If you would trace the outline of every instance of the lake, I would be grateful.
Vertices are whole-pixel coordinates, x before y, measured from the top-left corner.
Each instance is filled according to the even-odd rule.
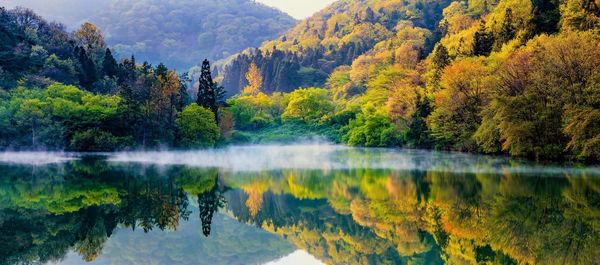
[[[62,153],[0,153],[0,264],[331,264],[600,264],[600,168],[573,165],[543,164],[500,157],[428,151],[354,148],[323,144],[236,146],[213,150],[174,152],[141,152],[84,154]]]

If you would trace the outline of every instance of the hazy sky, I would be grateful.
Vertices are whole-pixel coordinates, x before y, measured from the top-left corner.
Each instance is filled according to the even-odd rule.
[[[265,4],[271,6],[278,8],[294,17],[298,19],[302,19],[307,17],[311,15],[332,3],[336,0],[256,0]]]
[[[258,2],[264,3],[264,4],[278,8],[283,11],[298,19],[302,19],[307,17],[322,9],[337,0],[255,0]],[[74,9],[65,8],[64,6],[48,4],[51,3],[59,3],[62,1],[48,0],[0,0],[0,4],[11,8],[20,5],[32,8],[42,15],[47,17],[51,14],[51,18],[59,20],[63,22],[72,22],[70,21],[64,21],[69,18],[70,12],[80,7],[76,6],[73,6]],[[85,7],[87,1],[80,1],[77,5],[82,5]]]

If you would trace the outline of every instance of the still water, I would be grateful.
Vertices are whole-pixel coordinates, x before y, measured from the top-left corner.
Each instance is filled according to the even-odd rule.
[[[246,146],[204,151],[97,154],[35,153],[0,153],[0,264],[349,264],[600,264],[600,168],[534,163],[487,156],[436,152],[352,148],[328,145],[292,145],[288,146]]]

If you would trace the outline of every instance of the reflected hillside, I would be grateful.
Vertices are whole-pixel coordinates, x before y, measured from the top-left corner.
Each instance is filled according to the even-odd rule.
[[[274,163],[262,170],[255,169],[244,171],[228,167],[217,168],[185,165],[168,165],[169,156],[158,165],[95,157],[84,157],[59,164],[32,165],[0,164],[0,264],[52,263],[61,261],[94,262],[98,264],[123,263],[125,256],[137,261],[154,260],[172,264],[186,264],[199,262],[262,263],[279,258],[300,248],[327,264],[597,264],[600,253],[597,247],[600,243],[600,177],[589,169],[568,168],[536,171],[537,166],[519,162],[511,169],[509,161],[495,158],[437,153],[413,155],[380,149],[371,154],[364,150],[335,149],[337,160],[321,159],[316,163],[306,156],[302,163],[353,164],[352,167],[308,167],[283,168]],[[435,162],[433,167],[418,166],[407,169],[359,166],[353,163],[365,158],[393,165],[388,157],[398,159],[402,156],[404,160],[397,160],[399,165]],[[465,170],[443,166],[444,162],[464,157]],[[212,164],[210,156],[187,158]],[[253,157],[248,153],[237,156]]]
[[[479,263],[502,264],[594,264],[598,262],[600,237],[600,179],[586,175],[556,175],[486,174],[410,171],[373,170],[315,171],[283,170],[266,174],[235,174],[228,178],[239,191],[228,195],[229,208],[240,221],[256,224],[268,231],[281,235],[329,264],[405,264],[474,264]],[[265,191],[264,186],[272,187]]]
[[[211,264],[228,264],[236,261],[236,252],[244,261],[265,262],[293,252],[289,243],[263,232],[252,231],[249,227],[241,226],[214,214],[222,204],[216,204],[208,198],[218,198],[219,203],[223,201],[217,181],[218,172],[214,170],[201,170],[185,168],[170,168],[142,167],[138,165],[113,165],[100,160],[71,161],[61,165],[33,166],[0,166],[0,264],[39,264],[59,262],[70,252],[76,253],[81,261],[90,262],[100,260],[98,264],[126,262],[123,257],[131,257],[127,262],[148,260],[160,261],[171,264],[182,264],[197,263],[198,254]],[[199,234],[210,235],[212,219],[217,219],[220,231],[215,238],[204,243],[200,237],[190,237],[195,229]],[[164,248],[147,242],[162,242],[168,245],[180,246],[165,253]],[[205,249],[194,255],[185,255],[186,251],[199,251],[193,246]],[[141,252],[134,246],[143,244],[149,247]],[[101,258],[107,245],[111,254],[105,258]],[[227,251],[218,251],[209,245],[213,244]],[[157,256],[146,253],[153,247]],[[262,243],[269,244],[269,249],[260,248]],[[240,242],[240,236],[249,237]]]

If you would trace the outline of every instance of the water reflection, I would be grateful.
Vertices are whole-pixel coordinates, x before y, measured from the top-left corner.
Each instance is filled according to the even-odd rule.
[[[511,170],[464,170],[376,168],[361,167],[314,169],[284,168],[246,171],[209,168],[112,162],[102,159],[84,159],[56,165],[34,166],[0,165],[0,264],[44,263],[60,261],[70,252],[76,253],[85,261],[111,260],[116,263],[126,249],[132,251],[144,240],[154,241],[158,235],[168,234],[175,239],[185,235],[172,232],[181,229],[192,229],[189,224],[194,222],[197,233],[203,235],[174,245],[187,251],[179,252],[181,263],[216,250],[208,248],[189,249],[190,245],[202,240],[210,240],[222,228],[223,218],[234,218],[239,226],[260,228],[261,233],[239,233],[230,237],[231,243],[222,245],[219,250],[239,254],[235,257],[254,256],[253,263],[270,261],[293,252],[288,242],[328,264],[520,264],[596,264],[600,262],[600,176],[585,170],[568,170],[537,173],[533,170],[522,172]],[[244,252],[241,243],[264,236],[264,245],[255,246],[263,251]],[[127,263],[146,260],[142,251],[128,259]],[[137,241],[123,237],[119,231],[132,231]]]

